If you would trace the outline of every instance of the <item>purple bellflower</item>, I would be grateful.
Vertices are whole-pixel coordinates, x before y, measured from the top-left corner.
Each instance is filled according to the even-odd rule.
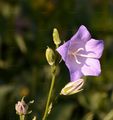
[[[68,68],[70,73],[71,81],[75,81],[79,79],[83,76],[97,76],[101,73],[101,69],[99,60],[98,60],[101,56],[104,48],[104,44],[102,40],[96,40],[92,38],[89,32],[85,26],[83,25],[81,25],[79,29],[75,35],[68,41],[56,49],[61,56],[63,60]]]

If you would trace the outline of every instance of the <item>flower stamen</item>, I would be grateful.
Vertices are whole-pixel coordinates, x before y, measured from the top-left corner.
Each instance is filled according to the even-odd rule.
[[[82,64],[81,63],[77,58],[77,55],[81,56],[77,53],[84,50],[84,48],[78,48],[80,49],[76,49],[78,50],[71,54],[74,56],[75,60],[78,64]]]
[[[79,62],[76,55],[74,53],[73,55],[74,57],[76,62],[79,64],[81,64],[80,60]]]

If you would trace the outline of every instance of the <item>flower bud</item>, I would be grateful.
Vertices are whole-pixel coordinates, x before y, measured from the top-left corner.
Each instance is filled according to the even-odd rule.
[[[58,31],[55,27],[53,30],[53,39],[54,43],[58,48],[58,46],[61,42]]]
[[[24,101],[25,100],[20,100],[22,101],[18,101],[18,102],[15,106],[16,111],[18,115],[23,115],[27,114],[28,106]]]
[[[84,80],[82,79],[78,79],[78,80],[70,82],[62,89],[60,95],[70,95],[80,92],[82,90],[84,90],[80,88],[83,86],[84,82]]]
[[[36,116],[34,116],[32,120],[36,120]]]
[[[46,50],[46,56],[47,62],[51,65],[53,65],[55,62],[55,56],[54,51],[50,48],[48,47]]]
[[[53,106],[53,104],[51,102],[48,109],[48,113],[49,115]]]

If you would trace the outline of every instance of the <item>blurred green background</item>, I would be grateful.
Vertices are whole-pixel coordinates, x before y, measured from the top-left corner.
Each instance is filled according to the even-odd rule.
[[[113,0],[0,0],[0,120],[16,120],[19,118],[15,113],[15,103],[20,100],[22,96],[26,96],[25,101],[28,102],[31,100],[35,100],[34,104],[32,104],[30,108],[33,111],[31,115],[28,115],[28,120],[30,120],[35,114],[38,118],[40,120],[43,114],[45,106],[47,95],[49,89],[50,83],[51,78],[49,70],[50,68],[45,58],[45,51],[48,45],[53,48],[55,47],[52,40],[52,36],[53,28],[57,28],[59,32],[62,42],[69,40],[71,36],[75,33],[81,24],[85,25],[91,33],[93,38],[100,39],[104,40],[105,46],[104,52],[102,58],[100,59],[102,67],[102,74],[98,77],[87,77],[85,83],[83,91],[77,94],[70,96],[58,96],[59,92],[69,80],[69,74],[68,70],[63,62],[60,65],[55,85],[53,97],[55,100],[55,96],[59,97],[55,102],[52,111],[48,118],[50,120],[113,120]]]

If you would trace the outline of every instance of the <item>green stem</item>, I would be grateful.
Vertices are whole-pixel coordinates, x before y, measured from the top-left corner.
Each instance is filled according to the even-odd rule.
[[[48,114],[49,104],[50,106],[50,101],[52,94],[53,89],[55,81],[55,72],[52,72],[52,79],[50,88],[48,96],[45,110],[42,120],[45,120]]]
[[[20,120],[25,120],[25,115],[20,115]]]

